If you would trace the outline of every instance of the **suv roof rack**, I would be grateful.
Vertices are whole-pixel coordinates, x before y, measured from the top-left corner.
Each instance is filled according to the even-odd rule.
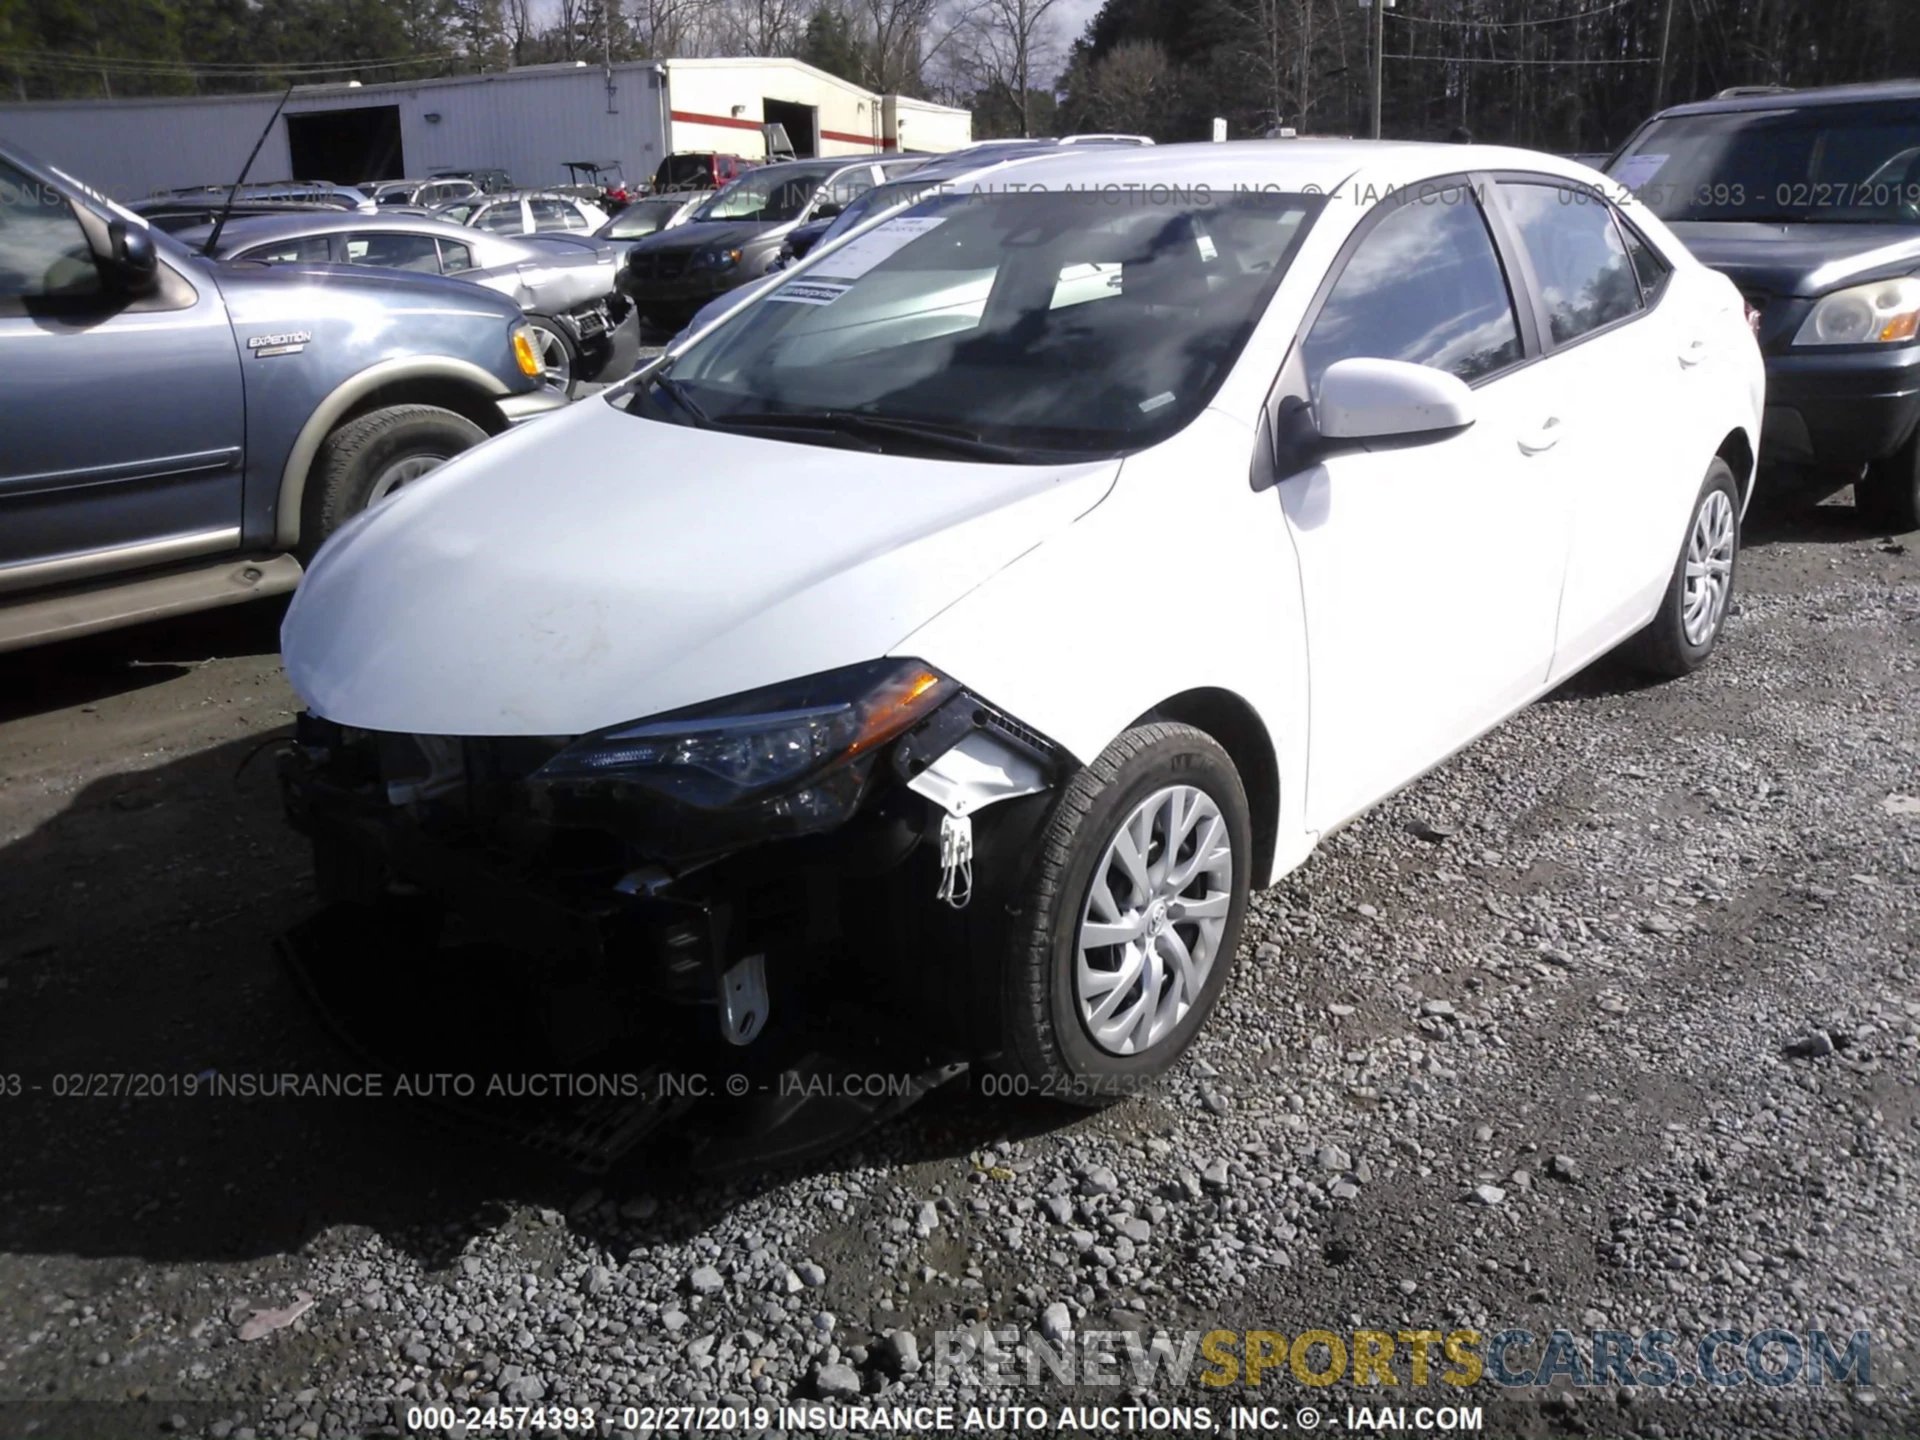
[[[1716,100],[1741,97],[1792,93],[1796,87],[1768,84],[1754,84],[1728,87],[1716,92],[1712,98]]]

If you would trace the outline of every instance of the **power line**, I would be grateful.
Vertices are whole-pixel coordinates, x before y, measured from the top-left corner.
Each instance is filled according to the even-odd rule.
[[[95,74],[103,69],[120,74],[189,77],[197,75],[215,78],[226,76],[326,74],[344,71],[393,69],[458,61],[467,58],[453,52],[431,52],[409,57],[329,62],[245,63],[148,60],[135,57],[93,56],[78,53],[25,50],[0,50],[0,60],[30,68],[82,71]]]
[[[1598,59],[1505,59],[1489,57],[1467,57],[1463,56],[1396,54],[1386,58],[1398,61],[1425,61],[1450,64],[1469,65],[1599,66],[1610,65],[1659,64],[1657,57],[1645,57]]]
[[[1465,18],[1458,19],[1410,15],[1394,10],[1385,12],[1393,18],[1410,23],[1461,27],[1482,30],[1530,29],[1557,23],[1565,23],[1607,14],[1626,8],[1633,0],[1615,0],[1612,4],[1567,15],[1554,16],[1539,20],[1511,21],[1483,21]]]

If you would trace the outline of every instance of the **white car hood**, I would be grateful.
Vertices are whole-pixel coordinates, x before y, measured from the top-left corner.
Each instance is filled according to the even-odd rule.
[[[350,522],[322,548],[301,584],[281,630],[285,667],[296,692],[319,715],[356,728],[424,734],[571,736],[700,701],[882,655],[941,610],[1098,503],[1111,489],[1120,461],[1052,467],[906,458],[736,435],[644,420],[592,399],[485,444]]]

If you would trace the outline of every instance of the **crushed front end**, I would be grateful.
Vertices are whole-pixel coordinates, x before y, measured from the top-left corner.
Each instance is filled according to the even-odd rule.
[[[280,765],[287,814],[314,843],[316,883],[326,903],[403,914],[421,937],[472,936],[522,957],[530,990],[572,996],[562,1046],[582,1055],[635,1039],[663,1054],[691,1054],[723,1042],[736,1063],[759,1054],[771,1064],[863,1025],[930,1063],[992,1047],[992,982],[974,962],[995,920],[995,894],[1022,872],[1024,850],[1071,756],[920,661],[883,659],[571,738],[414,736],[352,729],[306,712]]]

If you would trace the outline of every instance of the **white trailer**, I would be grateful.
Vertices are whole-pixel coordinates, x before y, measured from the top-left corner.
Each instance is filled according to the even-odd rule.
[[[346,183],[425,175],[434,169],[504,169],[522,187],[563,183],[568,160],[616,161],[630,182],[646,180],[666,153],[707,150],[764,159],[763,124],[781,123],[798,155],[833,155],[894,148],[945,150],[969,143],[969,113],[872,93],[793,59],[719,58],[521,67],[502,72],[435,80],[297,87],[269,128],[279,94],[0,104],[0,136],[121,200],[137,199],[163,190],[230,182],[264,129],[267,135],[249,177],[255,180],[329,180]]]

